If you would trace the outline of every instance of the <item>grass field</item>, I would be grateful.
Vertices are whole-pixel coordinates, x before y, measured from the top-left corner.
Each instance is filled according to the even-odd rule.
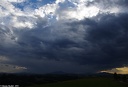
[[[30,87],[128,87],[128,84],[127,83],[123,83],[116,81],[112,79],[104,78],[87,78],[85,79],[73,80],[61,82],[53,83],[46,84],[42,85],[38,85],[32,86]]]

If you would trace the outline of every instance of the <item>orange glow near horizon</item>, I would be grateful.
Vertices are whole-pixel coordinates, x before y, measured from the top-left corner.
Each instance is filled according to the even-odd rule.
[[[116,72],[118,74],[128,74],[128,67],[121,67],[119,68],[112,68],[114,69],[100,71],[101,72],[111,73],[112,74]]]

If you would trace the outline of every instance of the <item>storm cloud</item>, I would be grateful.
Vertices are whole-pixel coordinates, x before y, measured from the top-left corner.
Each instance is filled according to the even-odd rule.
[[[0,6],[5,8],[4,10],[2,7],[0,12],[6,11],[3,13],[9,13],[6,16],[0,17],[1,21],[0,28],[0,55],[3,57],[8,57],[9,61],[0,62],[3,64],[8,64],[11,66],[15,65],[22,66],[26,69],[28,69],[24,71],[39,73],[45,73],[55,71],[61,71],[79,73],[96,72],[101,70],[114,68],[123,66],[127,66],[128,58],[127,60],[128,54],[128,50],[127,52],[128,46],[128,14],[126,9],[127,5],[127,1],[125,0],[121,1],[121,0],[83,0],[78,1],[68,0],[57,0],[53,3],[44,5],[33,11],[35,12],[31,12],[34,8],[28,9],[31,14],[27,13],[27,10],[24,9],[23,11],[15,7],[13,3],[5,0],[3,3],[8,3],[7,5],[11,7],[11,8]],[[43,10],[44,14],[39,13]],[[22,2],[18,2],[23,4],[24,0]],[[87,9],[81,9],[85,7]],[[77,12],[81,13],[77,15]],[[89,14],[87,13],[92,12]],[[16,9],[10,9],[14,8]]]

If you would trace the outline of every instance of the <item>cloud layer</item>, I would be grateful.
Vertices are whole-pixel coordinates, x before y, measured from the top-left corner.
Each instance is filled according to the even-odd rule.
[[[128,44],[128,40],[127,42],[128,37],[127,33],[128,25],[127,27],[128,21],[127,0],[86,0],[57,0],[50,4],[43,4],[44,1],[39,1],[35,4],[29,1],[30,5],[26,0],[20,0],[18,5],[15,4],[18,3],[14,0],[1,0],[0,5],[0,55],[5,56],[9,59],[7,62],[3,62],[3,60],[1,57],[0,61],[5,64],[6,63],[13,65],[15,65],[27,67],[28,71],[38,73],[43,73],[62,70],[62,71],[79,73],[86,72],[94,72],[106,69],[112,69],[110,68],[120,67],[127,64],[128,60],[127,58],[128,56],[127,52]],[[42,2],[40,5],[39,2]]]

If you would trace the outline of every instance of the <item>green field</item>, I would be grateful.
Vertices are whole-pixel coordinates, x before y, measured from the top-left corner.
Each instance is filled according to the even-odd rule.
[[[41,85],[30,86],[33,87],[128,87],[128,84],[126,83],[116,81],[112,79],[104,78],[87,78],[85,79],[73,80],[61,82],[47,84]]]

